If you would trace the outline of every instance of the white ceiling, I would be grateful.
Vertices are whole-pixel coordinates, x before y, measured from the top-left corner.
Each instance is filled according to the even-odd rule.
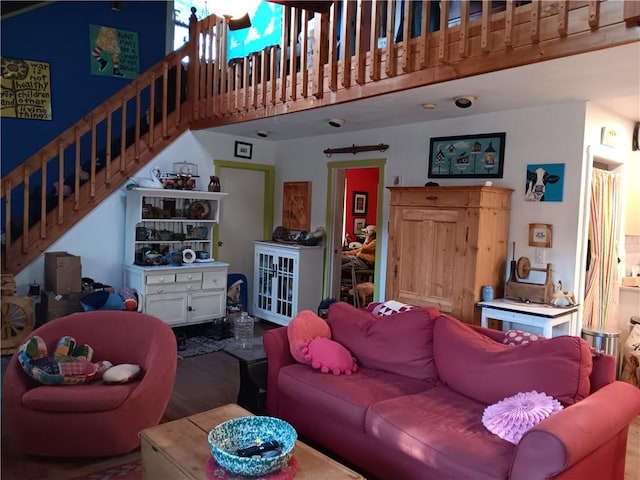
[[[214,128],[213,131],[244,137],[257,137],[256,132],[261,129],[269,132],[268,140],[274,141],[347,132],[516,109],[551,104],[588,101],[631,121],[640,121],[640,42],[627,45],[548,61],[501,71],[374,97],[359,101]],[[454,107],[452,98],[461,95],[472,95],[477,98],[472,107],[465,109]],[[340,131],[326,123],[329,118],[340,118],[346,120]],[[437,104],[436,109],[428,110],[421,107],[428,102]]]

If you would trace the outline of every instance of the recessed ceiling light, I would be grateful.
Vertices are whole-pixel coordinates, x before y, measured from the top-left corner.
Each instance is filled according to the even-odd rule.
[[[264,138],[268,137],[269,133],[268,131],[264,130],[258,130],[256,133],[257,136]]]
[[[477,97],[469,95],[464,95],[466,96],[462,96],[454,97],[454,101],[455,105],[459,108],[465,109],[471,107],[475,101]]]
[[[346,120],[337,118],[335,119],[329,119],[328,122],[329,125],[336,128],[339,128],[343,126]]]
[[[437,106],[437,104],[435,103],[425,103],[421,106],[425,109],[435,109]]]

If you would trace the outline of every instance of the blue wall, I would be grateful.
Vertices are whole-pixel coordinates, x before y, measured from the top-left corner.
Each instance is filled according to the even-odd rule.
[[[1,135],[1,163],[2,175],[6,174],[83,117],[105,100],[129,83],[128,79],[91,75],[91,47],[89,39],[89,24],[100,25],[136,32],[138,36],[140,65],[140,73],[144,72],[165,56],[167,12],[167,1],[127,1],[125,10],[112,11],[110,1],[57,1],[1,21],[1,55],[13,58],[49,62],[51,70],[52,121],[20,119],[2,117],[0,125]]]

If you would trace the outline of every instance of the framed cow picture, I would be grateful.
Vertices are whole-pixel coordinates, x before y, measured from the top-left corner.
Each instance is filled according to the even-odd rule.
[[[565,173],[565,164],[561,164],[531,164],[527,165],[525,184],[525,201],[540,202],[563,202],[563,189]]]

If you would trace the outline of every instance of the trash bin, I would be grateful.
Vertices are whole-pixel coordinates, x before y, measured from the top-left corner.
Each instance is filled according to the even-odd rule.
[[[596,331],[583,328],[582,331],[582,338],[588,342],[590,346],[594,347],[599,352],[612,355],[616,358],[616,378],[618,378],[620,374],[621,359],[620,352],[620,331],[618,330],[605,332],[603,331]]]

